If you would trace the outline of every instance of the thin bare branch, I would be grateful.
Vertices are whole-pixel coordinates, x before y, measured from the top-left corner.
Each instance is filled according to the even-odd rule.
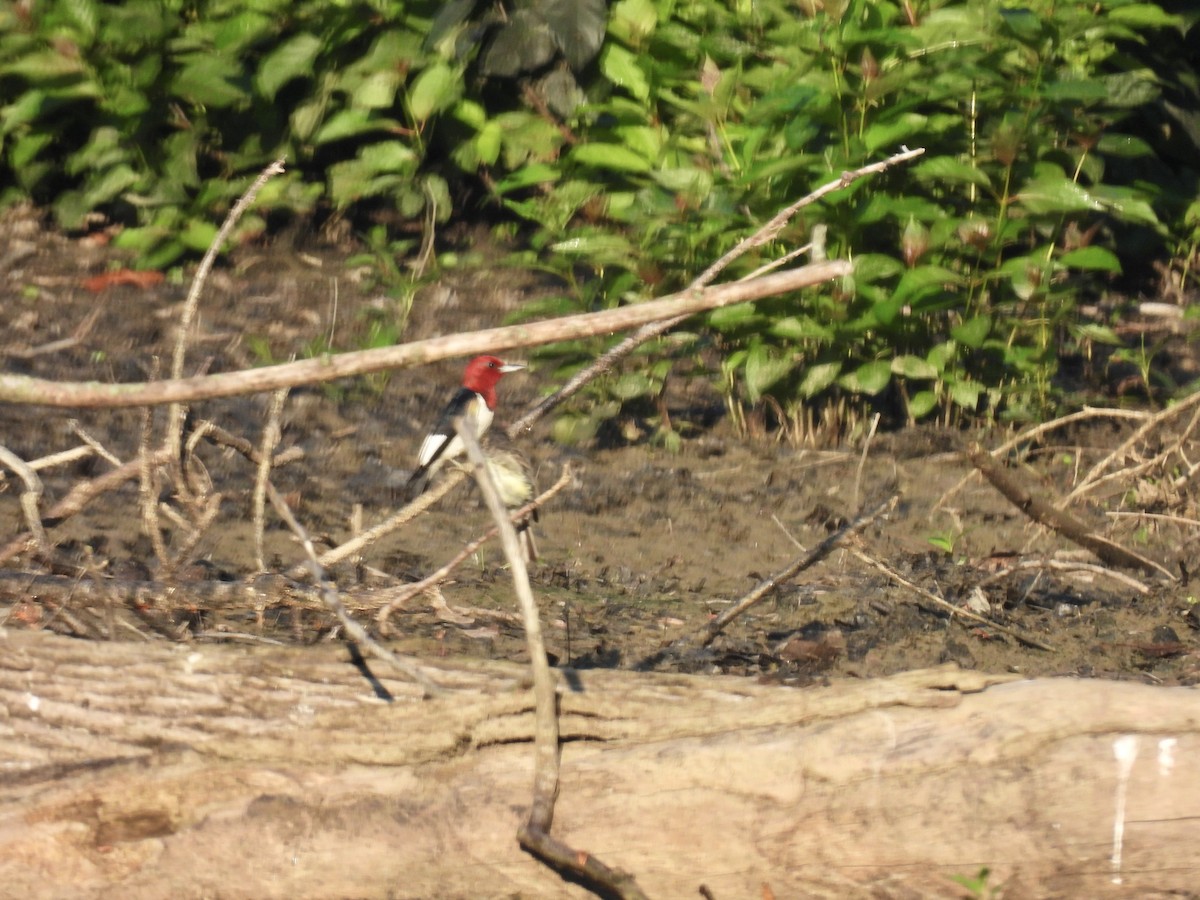
[[[1136,569],[1152,574],[1159,574],[1172,582],[1177,578],[1161,564],[1126,548],[1097,534],[1084,523],[1052,502],[1044,488],[1035,492],[1021,482],[997,460],[976,442],[972,442],[966,451],[969,460],[999,492],[1030,519],[1053,530],[1093,553],[1107,564]]]
[[[990,629],[1003,633],[1028,646],[1045,651],[1054,652],[1054,647],[1013,628],[994,622],[967,609],[953,605],[925,589],[906,579],[893,569],[882,562],[854,547],[849,547],[850,553],[863,562],[875,568],[895,582],[916,594],[935,607],[951,616],[976,622]]]
[[[280,157],[266,167],[232,207],[199,264],[195,273],[181,312],[172,359],[171,378],[177,381],[183,377],[187,345],[204,285],[217,257],[236,224],[252,203],[261,189],[271,177],[283,173],[284,158]],[[179,450],[186,408],[178,402],[171,405],[168,415],[167,431],[164,446]]]
[[[13,471],[25,483],[25,489],[21,495],[20,502],[28,529],[36,545],[45,556],[49,556],[51,548],[42,523],[39,505],[44,490],[41,480],[34,470],[22,459],[6,447],[0,445],[0,462]]]
[[[283,388],[273,394],[269,405],[266,424],[262,434],[254,489],[252,499],[252,513],[255,547],[255,562],[259,572],[265,572],[264,544],[266,487],[269,482],[273,452],[281,437],[280,420],[289,389]]]
[[[496,487],[484,453],[472,428],[460,416],[453,423],[472,465],[474,478],[499,531],[523,618],[527,648],[530,655],[535,704],[535,767],[533,799],[527,823],[529,827],[542,832],[550,832],[559,785],[559,734],[556,684],[547,659],[538,608],[530,586],[524,555],[517,533]]]
[[[350,639],[393,667],[423,688],[425,698],[445,693],[446,689],[434,683],[417,660],[395,654],[372,638],[361,624],[351,616],[340,599],[335,588],[317,558],[311,538],[296,518],[278,490],[268,480],[267,485],[267,495],[276,511],[300,541],[307,558],[307,565],[314,582],[318,586],[322,601],[338,618]]]

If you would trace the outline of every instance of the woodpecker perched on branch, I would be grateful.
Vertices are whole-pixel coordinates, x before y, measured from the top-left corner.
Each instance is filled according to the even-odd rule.
[[[505,374],[524,369],[524,365],[506,362],[494,356],[485,355],[476,357],[467,364],[460,387],[451,398],[434,427],[424,439],[418,453],[418,465],[406,484],[407,494],[412,498],[423,492],[436,472],[448,461],[464,454],[462,442],[455,432],[453,420],[460,416],[473,427],[476,438],[480,438],[490,428],[497,402],[496,385]]]

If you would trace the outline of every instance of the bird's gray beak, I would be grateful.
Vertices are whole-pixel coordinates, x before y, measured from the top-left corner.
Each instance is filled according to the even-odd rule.
[[[514,363],[508,363],[506,362],[500,366],[499,372],[504,373],[510,373],[527,368],[524,364]]]

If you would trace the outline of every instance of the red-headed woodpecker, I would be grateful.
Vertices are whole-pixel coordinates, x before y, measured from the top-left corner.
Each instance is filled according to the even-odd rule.
[[[424,439],[418,453],[418,466],[407,482],[408,495],[414,497],[425,490],[434,474],[447,462],[463,454],[464,447],[454,428],[453,421],[461,415],[479,439],[491,425],[497,401],[496,386],[503,375],[525,368],[522,364],[507,363],[494,356],[484,355],[472,359],[466,367],[460,388],[456,391],[443,411],[436,425]]]

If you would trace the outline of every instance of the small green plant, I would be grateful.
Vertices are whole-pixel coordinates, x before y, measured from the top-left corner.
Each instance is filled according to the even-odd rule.
[[[977,874],[973,876],[953,875],[951,879],[961,885],[976,900],[998,900],[1000,892],[989,884],[990,874],[989,868],[985,866],[981,868]]]
[[[931,533],[927,538],[927,543],[949,555],[953,556],[957,545],[962,536],[962,532],[955,530],[945,530]]]

